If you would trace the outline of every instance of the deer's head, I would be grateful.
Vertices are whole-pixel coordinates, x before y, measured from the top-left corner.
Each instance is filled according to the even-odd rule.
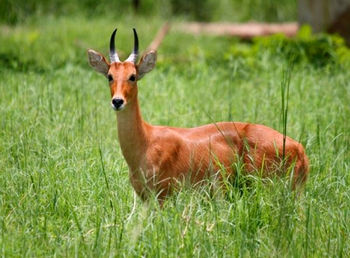
[[[88,50],[88,56],[90,65],[98,72],[104,75],[108,80],[112,99],[111,102],[112,108],[117,111],[122,110],[137,97],[137,81],[141,79],[146,73],[151,71],[154,67],[156,62],[156,51],[150,51],[143,56],[137,65],[138,49],[138,38],[136,30],[133,28],[134,36],[134,47],[132,52],[128,58],[123,62],[121,62],[115,49],[115,37],[117,29],[115,29],[112,34],[110,40],[110,62],[100,53],[91,49]]]

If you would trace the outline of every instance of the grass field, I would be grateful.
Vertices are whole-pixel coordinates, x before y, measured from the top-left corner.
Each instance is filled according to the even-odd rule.
[[[90,47],[107,54],[110,32],[118,25],[117,47],[122,58],[128,55],[132,47],[132,26],[137,26],[142,49],[146,48],[162,23],[157,19],[125,17],[117,21],[111,18],[46,18],[11,27],[1,25],[0,34],[0,243],[0,255],[9,257],[26,256],[73,256],[224,257],[289,257],[350,256],[350,67],[347,49],[335,39],[325,36],[305,38],[302,34],[294,43],[277,36],[245,43],[229,38],[184,35],[176,32],[170,33],[161,45],[156,69],[139,82],[139,98],[144,119],[150,123],[183,127],[191,127],[216,121],[244,121],[264,124],[282,132],[281,85],[284,71],[289,69],[289,55],[296,57],[290,85],[287,134],[304,144],[311,164],[310,176],[302,194],[298,196],[291,192],[287,181],[275,179],[265,182],[253,177],[251,187],[228,187],[225,194],[210,195],[207,186],[197,189],[185,188],[167,200],[162,210],[153,199],[147,205],[134,196],[128,177],[128,169],[118,144],[115,113],[110,107],[110,97],[106,79],[94,72],[87,64],[86,49]]]

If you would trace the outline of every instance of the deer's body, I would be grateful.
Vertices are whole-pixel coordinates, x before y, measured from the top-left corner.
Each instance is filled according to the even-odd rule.
[[[118,128],[118,136],[122,152],[130,171],[130,181],[138,195],[143,199],[147,198],[148,190],[153,190],[159,192],[161,198],[167,195],[176,182],[186,179],[194,183],[200,182],[208,176],[216,174],[219,170],[224,168],[228,175],[234,173],[234,164],[240,157],[244,165],[244,170],[249,173],[254,173],[261,170],[264,176],[268,176],[270,172],[278,171],[277,167],[282,160],[283,144],[283,134],[263,125],[237,122],[225,122],[215,123],[193,128],[179,128],[164,126],[153,126],[143,121],[137,101],[129,104],[129,108],[117,114]],[[304,182],[308,169],[308,162],[302,145],[287,136],[285,147],[288,167],[294,163],[294,175],[296,181]]]
[[[195,184],[212,175],[216,174],[220,180],[219,170],[225,170],[226,176],[235,176],[234,164],[239,160],[244,164],[242,169],[248,173],[258,172],[263,176],[279,173],[278,166],[282,163],[283,143],[283,134],[263,125],[238,122],[225,122],[215,123],[193,128],[179,128],[164,126],[153,126],[143,121],[140,110],[137,95],[138,95],[137,80],[141,79],[143,75],[153,69],[156,57],[155,52],[150,52],[143,57],[138,65],[135,64],[135,50],[126,62],[120,62],[114,51],[114,32],[111,39],[111,64],[99,53],[92,50],[88,51],[90,63],[95,69],[103,74],[109,79],[112,99],[112,107],[117,111],[118,137],[123,155],[129,167],[131,183],[139,196],[143,199],[147,199],[149,190],[157,191],[161,200],[166,196],[177,182],[186,179]],[[287,136],[285,143],[285,158],[284,165],[288,168],[293,166],[294,184],[302,183],[306,180],[308,172],[308,159],[301,144]],[[135,46],[138,45],[136,30],[135,32]]]

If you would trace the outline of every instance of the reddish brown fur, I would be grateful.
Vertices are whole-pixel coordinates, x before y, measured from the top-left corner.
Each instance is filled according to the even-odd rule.
[[[127,81],[131,74],[137,73],[137,67],[128,61],[123,63],[114,63],[110,65],[109,73],[114,79],[110,86],[112,97],[122,97],[126,103],[125,109],[117,113],[118,133],[121,149],[130,170],[130,180],[137,194],[143,199],[147,199],[149,189],[158,192],[160,201],[167,195],[176,181],[188,178],[194,183],[199,182],[210,174],[216,173],[220,167],[218,162],[225,167],[228,174],[231,175],[235,173],[232,165],[240,156],[244,163],[244,167],[247,172],[263,171],[262,176],[267,176],[278,171],[277,166],[282,162],[283,142],[283,135],[276,131],[263,125],[238,122],[225,122],[215,123],[193,128],[177,128],[165,126],[153,126],[142,120],[137,97],[138,93],[137,82]],[[308,160],[302,145],[287,136],[285,148],[286,158],[285,166],[290,167],[294,162],[294,184],[305,182],[308,172]]]

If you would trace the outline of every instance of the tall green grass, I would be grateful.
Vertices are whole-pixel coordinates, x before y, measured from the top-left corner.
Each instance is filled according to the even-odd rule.
[[[296,256],[349,256],[350,210],[350,128],[349,124],[350,76],[349,64],[336,55],[325,55],[321,66],[306,58],[300,58],[290,74],[287,123],[281,123],[281,84],[284,72],[289,63],[285,49],[276,46],[276,37],[247,44],[234,39],[184,35],[173,32],[166,37],[159,51],[159,60],[155,70],[139,82],[139,98],[144,119],[150,123],[186,127],[227,120],[261,123],[283,132],[303,143],[311,164],[310,176],[302,193],[298,196],[290,190],[289,182],[276,178],[265,180],[254,177],[240,179],[251,182],[238,187],[227,185],[225,193],[218,190],[212,191],[212,182],[196,189],[185,187],[167,200],[161,210],[154,199],[144,204],[134,194],[128,178],[128,169],[119,148],[115,115],[109,104],[110,98],[106,80],[87,65],[86,48],[90,47],[107,54],[109,36],[115,25],[119,27],[117,43],[121,58],[128,55],[133,41],[130,28],[134,26],[138,28],[142,48],[146,47],[161,24],[161,20],[124,18],[115,20],[110,18],[85,19],[81,18],[46,18],[40,21],[14,27],[1,27],[0,53],[2,57],[0,75],[0,256],[133,256],[164,257],[263,256],[267,257]],[[315,40],[311,38],[302,44],[279,41],[295,51],[307,48]],[[330,52],[340,50],[337,45],[327,44]]]

